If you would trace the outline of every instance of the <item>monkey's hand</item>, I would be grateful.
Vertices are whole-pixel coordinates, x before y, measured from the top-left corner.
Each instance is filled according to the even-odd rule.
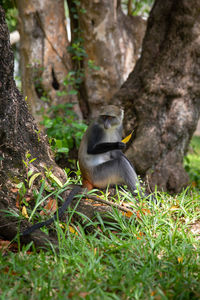
[[[126,148],[126,144],[122,142],[118,142],[118,149],[120,150],[124,150]]]

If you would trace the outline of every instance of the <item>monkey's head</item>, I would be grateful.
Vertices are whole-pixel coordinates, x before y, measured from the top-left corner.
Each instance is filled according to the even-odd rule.
[[[124,113],[123,109],[113,105],[109,105],[101,108],[98,119],[98,123],[102,125],[105,129],[114,128],[121,126],[123,121]]]

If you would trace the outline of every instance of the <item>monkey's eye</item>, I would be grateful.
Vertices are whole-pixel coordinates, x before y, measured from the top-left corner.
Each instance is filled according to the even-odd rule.
[[[116,117],[106,115],[102,115],[101,117],[103,121],[108,120],[112,120]]]
[[[107,118],[107,116],[105,115],[101,115],[100,118],[100,119],[103,123]]]
[[[102,125],[103,123],[104,128],[107,129],[117,124],[116,122],[116,118],[113,116],[105,115],[101,115],[99,120]]]

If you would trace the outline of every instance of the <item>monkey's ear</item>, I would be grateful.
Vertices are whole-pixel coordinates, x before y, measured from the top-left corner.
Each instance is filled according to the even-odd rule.
[[[128,143],[132,136],[133,132],[132,130],[131,134],[130,134],[121,141],[126,144],[127,143]]]

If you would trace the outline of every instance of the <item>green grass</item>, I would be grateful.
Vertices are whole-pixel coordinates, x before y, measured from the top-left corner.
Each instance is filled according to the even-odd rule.
[[[96,229],[94,233],[85,235],[83,228],[79,225],[77,229],[78,234],[69,233],[66,239],[62,230],[58,228],[58,234],[60,245],[60,253],[56,254],[50,245],[48,253],[26,253],[27,248],[18,253],[10,253],[6,256],[0,258],[0,289],[1,299],[65,299],[69,298],[78,299],[200,299],[200,285],[199,281],[200,267],[200,247],[198,238],[191,230],[191,225],[199,220],[199,195],[195,192],[184,192],[175,198],[163,194],[159,197],[163,207],[157,206],[150,209],[152,214],[140,212],[140,220],[134,216],[127,219],[114,209],[113,214],[114,223],[105,224],[101,221],[93,224]]]
[[[59,243],[59,254],[50,244],[47,252],[27,252],[28,246],[17,253],[8,252],[6,256],[0,255],[0,299],[109,299],[200,299],[200,229],[195,231],[200,223],[200,211],[199,206],[200,194],[198,189],[187,189],[179,195],[173,197],[165,193],[157,194],[159,203],[146,212],[140,211],[140,219],[134,215],[126,219],[121,213],[114,209],[112,215],[114,222],[104,223],[99,216],[98,221],[89,223],[94,227],[94,233],[86,234],[81,225],[77,223],[76,233],[68,233],[66,238],[62,229],[57,225],[57,231]],[[190,153],[190,171],[195,166],[193,158],[200,149],[199,139],[195,139],[196,150]],[[121,193],[120,198],[126,197]]]
[[[193,186],[196,186],[199,190],[200,188],[200,137],[196,136],[195,135],[192,139],[188,153],[185,159],[185,168],[189,175]]]

